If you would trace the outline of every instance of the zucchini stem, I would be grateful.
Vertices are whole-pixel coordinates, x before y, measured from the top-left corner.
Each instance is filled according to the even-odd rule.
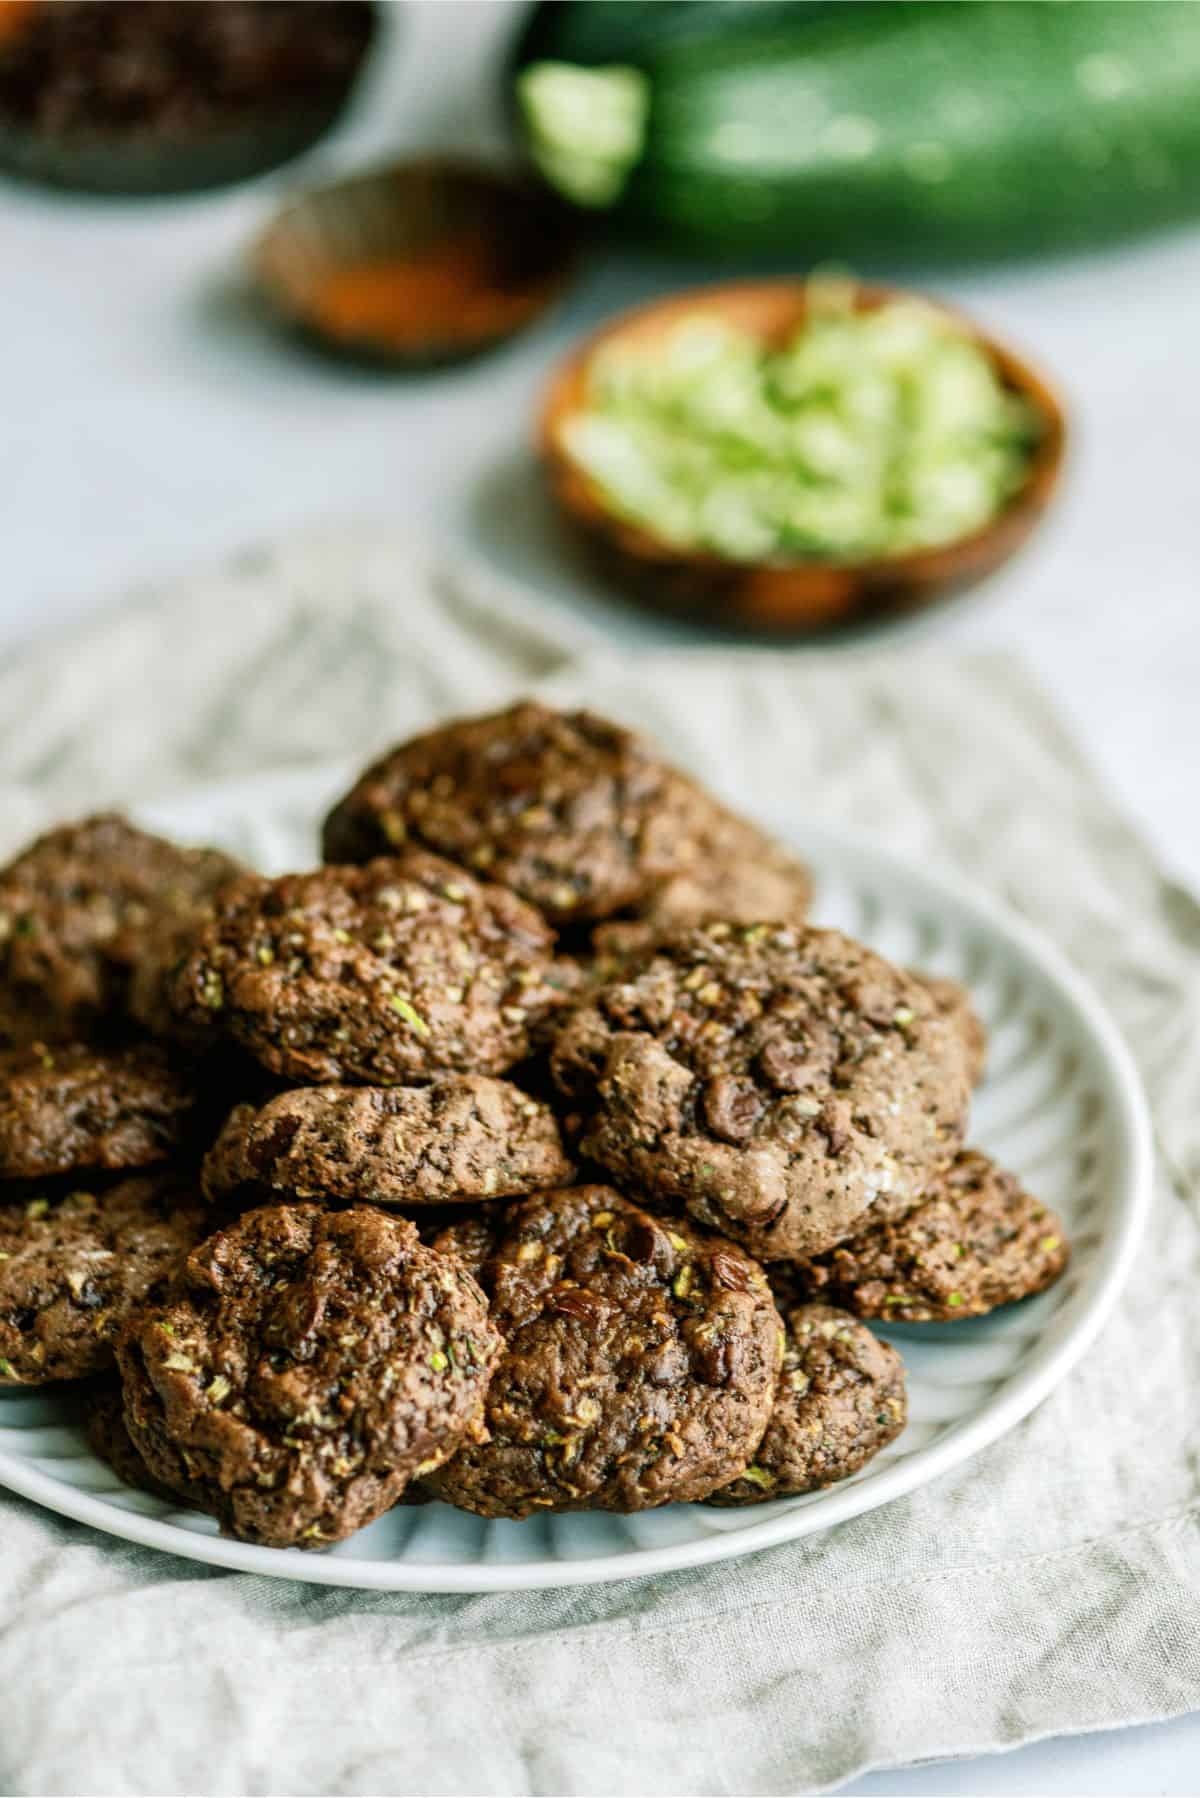
[[[531,154],[542,175],[555,189],[577,205],[602,209],[615,203],[644,149],[650,90],[645,76],[636,68],[620,65],[591,68],[548,60],[530,65],[517,79],[517,96]]]

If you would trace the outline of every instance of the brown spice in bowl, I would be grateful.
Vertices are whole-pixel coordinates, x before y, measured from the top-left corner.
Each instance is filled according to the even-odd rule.
[[[520,180],[457,160],[430,159],[395,165],[301,197],[285,207],[260,240],[253,258],[258,279],[276,310],[330,348],[402,363],[456,359],[498,344],[535,319],[563,288],[574,262],[575,238],[558,203]]]

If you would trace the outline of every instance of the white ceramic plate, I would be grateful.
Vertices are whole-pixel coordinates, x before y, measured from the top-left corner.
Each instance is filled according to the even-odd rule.
[[[968,984],[992,1036],[988,1076],[975,1101],[972,1137],[1064,1215],[1075,1247],[1067,1276],[1045,1295],[984,1318],[946,1325],[888,1327],[908,1366],[911,1418],[903,1435],[855,1478],[821,1493],[733,1511],[678,1505],[630,1517],[596,1514],[489,1523],[441,1505],[397,1509],[326,1554],[274,1550],[222,1539],[211,1520],[125,1487],[86,1449],[74,1401],[57,1395],[12,1393],[0,1395],[0,1482],[47,1507],[121,1537],[211,1564],[276,1576],[379,1590],[476,1591],[582,1584],[652,1574],[731,1557],[808,1534],[888,1503],[970,1458],[1017,1423],[1061,1380],[1098,1332],[1130,1267],[1150,1195],[1151,1157],[1145,1108],[1129,1055],[1103,1010],[1054,949],[1032,930],[978,894],[858,841],[768,818],[809,859],[818,876],[817,919],[850,931],[896,960],[952,975]],[[319,775],[278,775],[222,786],[143,814],[143,823],[186,839],[215,842],[273,871],[313,861],[316,821],[349,776],[342,769]]]

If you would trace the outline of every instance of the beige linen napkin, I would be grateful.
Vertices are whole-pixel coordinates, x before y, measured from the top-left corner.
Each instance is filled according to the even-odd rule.
[[[1154,1107],[1161,1166],[1150,1234],[1118,1312],[1084,1362],[1028,1421],[966,1466],[898,1503],[817,1537],[702,1571],[584,1590],[452,1598],[357,1594],[219,1572],[103,1538],[12,1498],[0,1499],[0,1786],[9,1793],[790,1794],[831,1786],[869,1767],[1012,1746],[1039,1736],[1162,1717],[1200,1705],[1200,1229],[1200,909],[1166,880],[1102,794],[1021,668],[1009,660],[894,651],[808,657],[737,650],[621,655],[419,547],[376,535],[297,544],[109,615],[72,640],[35,649],[0,674],[0,768],[10,842],[40,818],[201,778],[309,756],[364,754],[446,710],[487,704],[517,689],[588,701],[645,727],[728,791],[778,796],[983,882],[1050,932],[1107,999],[1138,1058]]]

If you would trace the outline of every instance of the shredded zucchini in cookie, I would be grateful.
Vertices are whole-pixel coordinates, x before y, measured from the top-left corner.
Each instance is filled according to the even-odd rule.
[[[890,556],[963,538],[997,514],[1021,485],[1037,438],[1037,419],[1025,402],[1003,385],[988,354],[944,315],[916,300],[897,300],[870,312],[852,312],[840,285],[810,310],[809,318],[786,347],[772,350],[711,314],[698,313],[652,344],[613,343],[596,352],[588,369],[588,404],[568,421],[562,437],[568,453],[604,492],[612,509],[679,547],[708,550],[735,560],[782,561],[807,558],[844,561]]]

